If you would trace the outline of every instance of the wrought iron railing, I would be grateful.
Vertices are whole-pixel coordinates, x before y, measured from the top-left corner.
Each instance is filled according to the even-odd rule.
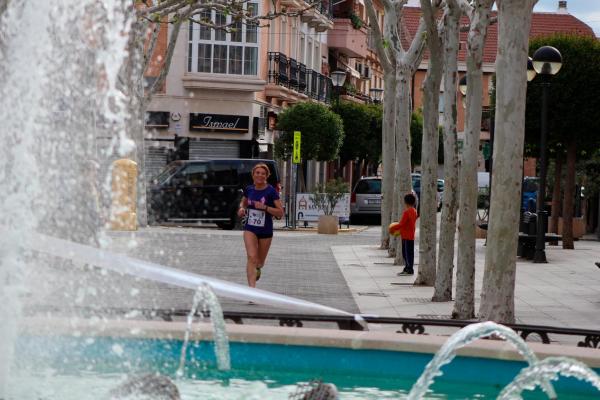
[[[321,0],[317,6],[316,7],[317,10],[323,15],[331,19],[333,18],[333,2],[329,0]]]
[[[272,313],[224,311],[224,318],[236,324],[243,324],[256,323],[256,321],[275,321],[279,326],[298,327],[304,327],[305,322],[314,327],[316,322],[328,325],[337,325],[337,329],[363,331],[364,327],[357,322],[352,316],[335,316],[304,314]],[[576,338],[568,342],[574,342],[579,347],[600,348],[600,330],[578,329],[535,325],[513,324],[505,325],[514,330],[526,341],[548,344],[555,342],[562,337]],[[397,326],[396,333],[403,334],[417,334],[426,335],[435,330],[439,333],[439,327],[443,327],[458,330],[468,325],[479,322],[474,320],[431,319],[363,316],[363,318],[367,323],[393,325]],[[161,319],[165,321],[172,321],[176,318],[189,315],[189,309],[136,309],[144,319]],[[99,312],[107,316],[116,316],[128,314],[131,309],[111,308],[105,308],[99,309],[83,307],[75,307],[74,311],[83,317],[96,316]],[[45,313],[60,314],[60,309],[52,307],[37,307],[25,310],[25,314]],[[209,312],[202,312],[203,316],[209,317]]]
[[[305,65],[299,62],[298,67],[298,92],[302,93],[306,93],[307,83],[307,70]]]
[[[312,98],[326,103],[330,103],[331,97],[331,80],[330,78],[311,69],[307,69],[305,65],[294,59],[288,57],[282,53],[276,52],[268,52],[268,63],[269,67],[268,76],[268,82],[280,85],[306,95]]]
[[[298,62],[294,59],[290,58],[289,61],[289,87],[297,91],[298,91],[299,83],[299,75]]]

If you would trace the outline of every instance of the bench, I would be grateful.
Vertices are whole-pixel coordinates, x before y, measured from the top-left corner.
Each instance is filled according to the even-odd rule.
[[[518,243],[517,255],[524,258],[529,259],[533,259],[535,254],[535,246],[537,238],[537,234],[531,234],[519,232]],[[562,241],[562,236],[552,233],[546,233],[544,236],[544,242],[553,242]]]

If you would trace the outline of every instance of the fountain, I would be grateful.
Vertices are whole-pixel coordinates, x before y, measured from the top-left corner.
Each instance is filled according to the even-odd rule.
[[[344,311],[187,272],[109,251],[112,237],[104,232],[110,195],[110,164],[116,159],[135,156],[135,113],[129,113],[127,50],[132,2],[117,0],[13,0],[0,2],[0,110],[3,144],[0,154],[0,383],[0,399],[95,399],[138,380],[134,377],[157,373],[174,379],[182,398],[285,398],[299,386],[322,377],[340,398],[404,398],[444,339],[381,333],[225,325],[215,295],[288,309],[292,312],[348,316]],[[420,378],[409,398],[426,398],[432,395],[496,397],[498,385],[505,386],[516,376],[515,384],[504,389],[507,396],[521,391],[525,386],[553,379],[552,368],[598,385],[596,373],[571,362],[536,361],[530,350],[519,348],[532,365],[522,371],[521,363],[503,359],[507,351],[498,343],[499,350],[482,358],[459,355],[455,361],[459,365],[445,373],[429,388],[439,369],[433,368]],[[94,306],[94,299],[124,274],[197,291],[187,323],[136,320],[136,311],[116,320]],[[50,312],[41,318],[21,318],[21,311],[32,296],[69,309],[65,316]],[[212,328],[200,323],[191,330],[194,315],[201,304],[210,311]],[[569,390],[594,399],[588,388],[559,381],[554,386],[559,394]],[[463,371],[480,370],[474,385],[461,377]],[[469,328],[460,340],[453,338],[450,343],[464,343],[478,335]],[[511,339],[505,328],[483,326],[487,335],[497,332]],[[213,353],[203,341],[211,335],[218,349]],[[68,286],[76,296],[66,298],[60,289]],[[487,367],[501,373],[501,378],[484,374]],[[137,293],[114,293],[117,301]],[[453,347],[448,344],[442,353],[453,358]],[[223,349],[229,336],[231,358]],[[547,393],[553,396],[552,388],[544,383]],[[438,367],[447,361],[435,358]],[[355,320],[367,327],[359,315]]]
[[[194,296],[193,303],[187,318],[187,326],[181,352],[180,363],[177,372],[177,376],[182,377],[184,372],[187,350],[195,314],[197,313],[200,305],[203,307],[199,310],[203,319],[205,314],[209,313],[213,326],[215,348],[215,352],[217,356],[217,365],[219,370],[230,370],[230,364],[229,347],[225,323],[222,310],[217,298],[208,284],[204,283],[197,290]]]

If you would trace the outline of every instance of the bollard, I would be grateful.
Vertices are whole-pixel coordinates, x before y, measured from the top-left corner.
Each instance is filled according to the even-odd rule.
[[[110,230],[131,231],[137,230],[137,180],[138,172],[137,165],[134,161],[127,159],[120,159],[113,162],[112,175],[111,192]]]

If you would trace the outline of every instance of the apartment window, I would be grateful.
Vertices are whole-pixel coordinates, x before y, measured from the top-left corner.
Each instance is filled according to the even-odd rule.
[[[188,72],[192,72],[256,76],[258,72],[258,28],[256,23],[247,23],[240,21],[231,25],[231,32],[221,29],[212,29],[190,21],[190,31],[188,37]],[[197,17],[200,21],[211,21],[217,26],[224,26],[232,23],[232,17],[213,10],[204,12]],[[247,3],[245,7],[250,15],[258,15],[258,3]]]
[[[211,28],[207,26],[203,25],[199,25],[199,39],[206,40],[210,40],[211,38]],[[201,22],[205,22],[207,23],[211,21],[211,11],[209,10],[210,11],[205,11],[200,14],[200,20]],[[191,22],[190,22],[191,25],[194,26],[197,25]]]
[[[227,16],[220,12],[216,12],[215,17],[215,26],[219,27],[220,26],[225,26],[227,23]],[[215,40],[218,41],[226,41],[227,34],[226,30],[217,28],[215,31]]]
[[[321,68],[322,69],[320,64],[321,62],[320,45],[317,41],[317,43],[315,43],[314,52],[314,69],[320,72],[321,72]]]
[[[297,53],[297,47],[298,41],[297,22],[295,18],[292,19],[291,36],[291,47],[290,56],[293,58],[297,59],[298,54]]]
[[[210,73],[211,71],[212,49],[212,45],[208,44],[198,43],[198,72],[206,72]]]
[[[313,42],[311,38],[308,38],[308,47],[306,52],[307,56],[306,65],[310,66],[312,69],[313,65]]]
[[[246,24],[246,28],[245,43],[257,43],[258,41],[257,39],[258,23],[248,22]],[[258,5],[255,3],[249,3],[247,7],[248,12],[251,17],[254,17],[258,15]]]
[[[306,65],[308,65],[306,62],[305,57],[306,43],[305,34],[301,34],[300,38],[300,42],[299,55],[298,60]]]
[[[287,27],[287,19],[284,17],[280,17],[280,52],[287,54],[287,33],[286,35]]]
[[[227,47],[229,46],[223,45],[216,45],[215,43],[214,47],[213,70],[212,72],[217,73],[227,73]]]

